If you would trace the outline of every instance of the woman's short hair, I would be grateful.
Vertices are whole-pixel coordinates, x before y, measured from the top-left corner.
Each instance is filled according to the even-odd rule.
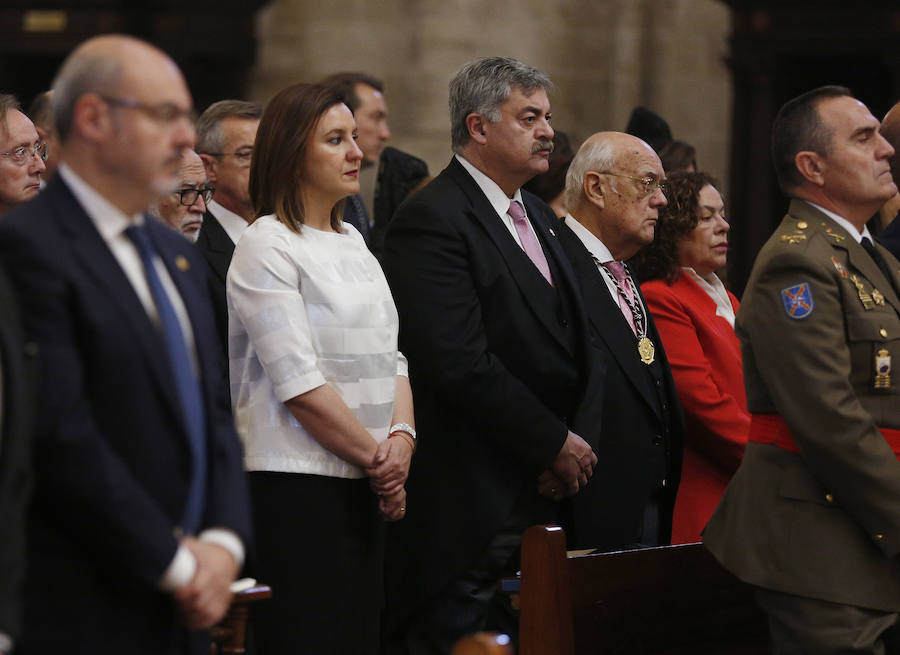
[[[299,233],[306,217],[300,191],[303,185],[305,153],[319,119],[329,109],[343,101],[335,89],[327,86],[301,83],[284,88],[266,106],[257,132],[249,179],[249,192],[256,217],[273,214],[292,231]],[[344,200],[336,204],[331,213],[331,227],[336,231],[341,231]]]
[[[681,274],[678,258],[678,243],[692,232],[699,222],[700,215],[699,194],[702,188],[708,185],[718,189],[718,182],[706,172],[676,172],[667,176],[667,184],[666,197],[669,203],[660,210],[653,241],[638,252],[629,263],[641,282],[662,278],[671,283]]]

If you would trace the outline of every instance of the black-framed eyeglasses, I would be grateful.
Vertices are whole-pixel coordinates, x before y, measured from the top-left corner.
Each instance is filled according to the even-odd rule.
[[[214,153],[208,153],[209,155],[217,157],[232,156],[243,164],[250,164],[254,152],[252,148],[248,148],[232,152]]]
[[[642,197],[647,197],[660,190],[665,194],[667,190],[667,181],[664,179],[657,179],[649,176],[637,177],[619,174],[607,171],[598,171],[598,173],[608,175],[629,179],[640,183],[643,194]]]
[[[192,206],[197,202],[198,198],[202,195],[204,203],[208,204],[211,200],[215,192],[215,188],[210,186],[206,186],[201,188],[186,188],[175,191],[174,193],[180,196],[180,204],[186,206]]]
[[[168,124],[173,123],[178,120],[184,118],[193,123],[196,118],[196,114],[192,108],[183,108],[171,103],[161,103],[153,105],[140,102],[132,99],[101,95],[103,101],[112,106],[139,111],[156,121],[163,124]]]
[[[0,153],[0,156],[7,157],[11,162],[17,166],[23,166],[36,157],[45,162],[49,155],[49,145],[45,142],[38,141],[32,146],[21,146],[11,151]]]

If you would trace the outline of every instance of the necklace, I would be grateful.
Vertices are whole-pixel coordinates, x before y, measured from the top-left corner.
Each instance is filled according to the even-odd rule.
[[[647,365],[653,364],[655,357],[655,348],[653,343],[647,335],[647,325],[645,320],[644,309],[640,302],[638,293],[627,265],[623,263],[622,265],[626,272],[626,279],[635,302],[630,301],[625,290],[609,269],[594,258],[598,266],[613,283],[619,296],[623,299],[631,312],[637,335],[637,349],[641,362]]]

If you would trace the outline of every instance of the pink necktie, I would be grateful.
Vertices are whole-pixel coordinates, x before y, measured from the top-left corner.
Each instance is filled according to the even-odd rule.
[[[553,286],[553,279],[546,258],[540,245],[537,240],[536,236],[530,228],[524,209],[519,202],[515,200],[511,202],[508,213],[513,219],[515,228],[524,251],[550,285]]]
[[[635,301],[634,296],[625,266],[621,262],[615,261],[609,261],[602,264],[614,277],[618,283],[618,294],[619,305],[621,310],[633,332],[637,335],[633,314],[631,308]]]

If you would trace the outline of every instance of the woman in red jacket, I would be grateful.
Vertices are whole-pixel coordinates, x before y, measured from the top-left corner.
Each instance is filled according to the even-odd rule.
[[[682,172],[669,175],[667,192],[668,206],[661,210],[654,241],[630,262],[642,283],[641,288],[662,339],[686,418],[686,435],[682,477],[674,512],[672,543],[699,542],[701,532],[740,462],[747,441],[750,421],[744,390],[740,347],[734,332],[734,318],[739,302],[725,287],[715,272],[726,265],[729,225],[725,219],[723,202],[714,179],[705,173]]]

